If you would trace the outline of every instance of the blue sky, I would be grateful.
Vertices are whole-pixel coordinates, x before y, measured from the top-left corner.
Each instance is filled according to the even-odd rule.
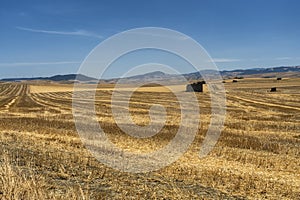
[[[300,64],[300,1],[294,0],[217,0],[192,0],[188,1],[164,0],[156,0],[148,1],[144,0],[108,1],[104,0],[98,1],[46,1],[42,0],[36,1],[10,1],[2,0],[0,8],[0,67],[1,71],[0,78],[9,77],[19,77],[48,76],[56,74],[76,73],[81,63],[91,50],[102,41],[116,33],[137,27],[162,27],[176,30],[188,35],[200,43],[209,53],[220,69],[250,68]],[[182,72],[192,71],[182,64]],[[109,76],[117,76],[113,70]]]

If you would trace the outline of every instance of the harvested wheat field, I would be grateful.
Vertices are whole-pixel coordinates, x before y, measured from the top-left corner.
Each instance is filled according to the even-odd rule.
[[[26,82],[18,83],[0,83],[0,90],[0,164],[0,199],[159,199],[299,199],[300,189],[300,79],[285,79],[279,82],[272,79],[253,79],[249,78],[233,83],[230,79],[225,82],[227,101],[227,114],[224,128],[217,144],[209,155],[201,159],[197,156],[210,121],[210,99],[209,92],[197,93],[201,112],[201,122],[197,136],[187,152],[176,162],[158,171],[141,174],[124,173],[108,167],[96,160],[83,145],[76,131],[72,113],[72,85],[53,83],[42,84]],[[134,138],[122,132],[113,120],[110,104],[113,85],[99,85],[96,97],[96,108],[99,122],[111,140],[118,146],[130,151],[142,152],[153,151],[167,144],[177,132],[180,109],[175,97],[167,88],[157,87],[144,87],[136,91],[131,98],[129,110],[135,123],[145,127],[149,122],[149,109],[153,103],[165,106],[167,113],[166,124],[158,134],[150,138],[142,139]],[[185,86],[171,86],[179,93],[184,93]],[[271,87],[277,87],[277,92],[269,92]],[[83,92],[89,87],[83,85]]]

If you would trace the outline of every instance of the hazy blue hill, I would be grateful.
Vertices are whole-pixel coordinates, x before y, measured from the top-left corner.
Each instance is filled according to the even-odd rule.
[[[239,76],[253,76],[257,75],[257,77],[266,77],[269,75],[273,75],[269,77],[273,77],[279,75],[289,74],[297,75],[297,77],[300,77],[300,66],[280,66],[282,67],[262,68],[245,69],[229,70],[231,71],[224,70],[219,73],[225,78],[231,78]],[[65,75],[57,75],[49,77],[45,77],[23,78],[8,78],[0,80],[2,81],[13,81],[36,80],[60,81],[74,81],[76,80],[83,82],[95,82],[97,79],[80,74],[79,75],[73,74],[67,74]],[[179,76],[172,74],[167,74],[163,72],[159,71],[155,71],[149,73],[123,78],[124,80],[133,81],[139,81],[155,79],[174,80]],[[200,72],[194,72],[192,73],[183,74],[184,77],[189,80],[196,80],[202,78]],[[118,78],[110,79],[104,80],[107,82],[117,82]],[[212,74],[217,71],[208,71]]]
[[[79,74],[80,75],[74,74],[68,74],[66,75],[57,75],[49,77],[42,77],[24,78],[10,78],[2,79],[2,81],[16,81],[33,80],[41,80],[58,81],[75,81],[73,80],[82,81],[92,81],[96,79],[94,78]]]

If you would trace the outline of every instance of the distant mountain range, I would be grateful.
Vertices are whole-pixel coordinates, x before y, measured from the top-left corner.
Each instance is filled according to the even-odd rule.
[[[1,79],[1,81],[28,81],[39,80],[56,81],[74,81],[75,79],[79,81],[96,81],[96,79],[94,78],[89,77],[81,74],[77,75],[78,74],[68,74],[66,75],[57,75],[49,77],[42,77],[24,78],[11,78]]]
[[[241,70],[223,71],[221,71],[222,76],[230,76],[235,75],[244,76],[259,75],[264,75],[264,73],[267,77],[267,73],[268,74],[272,76],[271,74],[275,74],[277,73],[278,75],[286,73],[285,75],[290,75],[290,74],[295,72],[299,75],[300,70],[300,66],[281,66],[281,67],[263,68],[258,68]]]
[[[244,77],[249,77],[266,78],[270,78],[279,76],[282,77],[300,77],[300,66],[280,66],[282,67],[262,68],[242,69],[233,70],[227,71],[229,70],[220,71],[221,76],[225,79],[227,78]],[[200,72],[196,72],[192,73],[184,74],[185,78],[189,80],[194,80],[201,79],[201,75]]]
[[[266,78],[279,77],[300,77],[300,66],[280,66],[282,67],[263,68],[243,69],[231,70],[229,71],[225,70],[220,72],[220,73],[224,79],[230,78],[247,77],[261,77]],[[97,79],[80,74],[79,75],[73,74],[68,74],[66,75],[59,75],[48,77],[21,78],[10,78],[0,80],[2,81],[32,81],[36,80],[55,81],[68,81],[72,82],[76,81],[85,82],[97,82]],[[161,79],[170,80],[178,78],[178,75],[169,74],[159,71],[149,73],[123,78],[123,79],[131,82],[143,80]],[[201,72],[196,72],[192,73],[182,74],[188,80],[196,80],[201,79]],[[116,78],[112,79],[101,80],[101,81],[113,83],[120,79]]]

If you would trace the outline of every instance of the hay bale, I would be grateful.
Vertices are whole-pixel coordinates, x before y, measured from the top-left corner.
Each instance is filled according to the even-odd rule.
[[[232,81],[233,83],[238,82],[237,80],[234,80]]]
[[[276,87],[272,87],[270,91],[271,92],[276,92],[277,91]]]
[[[189,84],[186,86],[186,92],[203,92],[203,81],[200,82]]]

